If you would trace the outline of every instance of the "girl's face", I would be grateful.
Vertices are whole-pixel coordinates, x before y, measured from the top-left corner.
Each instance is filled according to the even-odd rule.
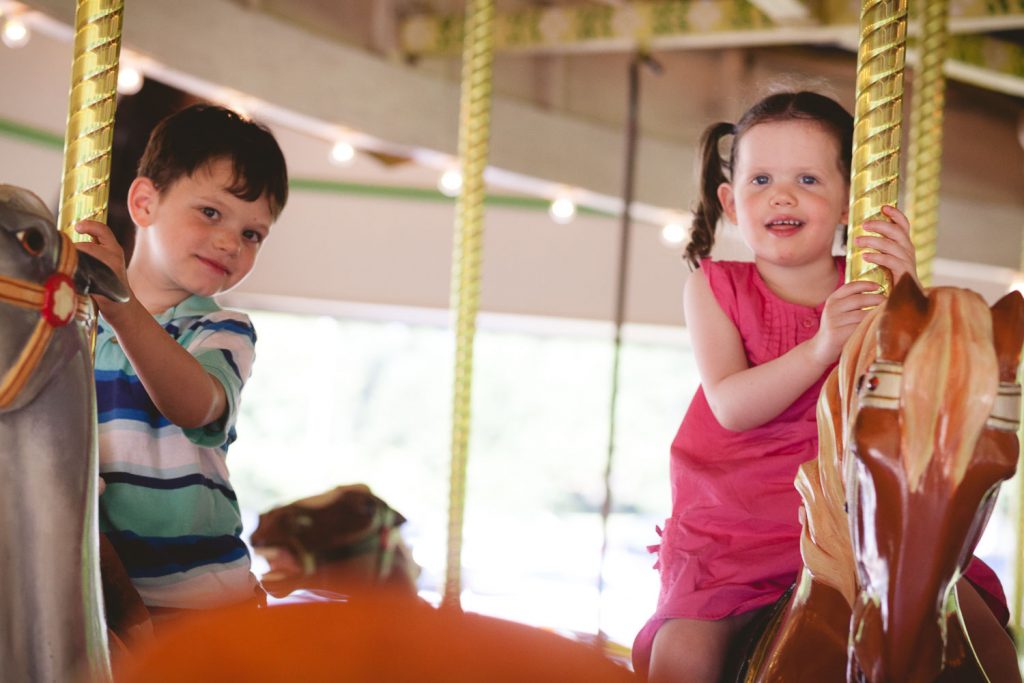
[[[747,130],[738,143],[732,183],[722,183],[718,192],[726,217],[739,227],[744,240],[759,260],[782,266],[801,266],[822,259],[830,259],[837,226],[847,221],[849,200],[849,180],[840,168],[838,141],[821,125],[812,121],[789,120],[758,124]]]

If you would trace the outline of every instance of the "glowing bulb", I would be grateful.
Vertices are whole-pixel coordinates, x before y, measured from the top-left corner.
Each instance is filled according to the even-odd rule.
[[[144,82],[144,76],[140,70],[130,66],[122,65],[118,71],[117,92],[122,95],[134,95],[140,91]]]
[[[559,197],[552,202],[549,208],[549,216],[557,223],[562,224],[566,224],[572,221],[577,211],[575,203],[567,197]]]
[[[352,144],[344,140],[339,140],[333,146],[330,152],[330,160],[332,164],[339,166],[345,166],[349,165],[354,161],[356,154],[356,149]]]
[[[447,169],[440,177],[438,184],[439,191],[446,196],[451,197],[457,196],[461,190],[463,182],[462,173],[457,169]]]
[[[680,222],[671,222],[663,226],[661,233],[661,240],[666,246],[673,247],[677,247],[685,241],[688,235],[687,229]]]
[[[11,48],[18,48],[24,46],[28,41],[30,37],[29,31],[25,24],[19,19],[13,17],[6,20],[4,24],[0,38],[4,44]]]

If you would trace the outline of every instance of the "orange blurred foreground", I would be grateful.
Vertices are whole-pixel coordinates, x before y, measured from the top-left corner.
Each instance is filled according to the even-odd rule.
[[[381,595],[340,603],[293,604],[258,610],[211,612],[167,627],[152,645],[118,667],[117,683],[140,683],[220,681],[274,682],[283,681],[329,681],[447,683],[555,683],[609,683],[638,681],[632,673],[608,660],[594,648],[545,631],[494,618],[437,609],[416,600]]]

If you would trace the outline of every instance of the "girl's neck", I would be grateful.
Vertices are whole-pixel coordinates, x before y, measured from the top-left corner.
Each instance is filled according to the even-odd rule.
[[[761,278],[772,292],[784,300],[796,304],[814,307],[820,305],[835,290],[839,278],[834,257],[830,255],[826,258],[820,259],[798,266],[784,266],[755,259],[755,264]]]

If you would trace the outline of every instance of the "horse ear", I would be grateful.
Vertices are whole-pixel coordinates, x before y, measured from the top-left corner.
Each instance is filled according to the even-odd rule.
[[[1014,382],[1021,359],[1022,344],[1024,344],[1024,296],[1019,292],[1014,290],[1003,297],[991,307],[994,343],[999,365],[1000,382]]]
[[[914,340],[918,337],[928,318],[929,306],[928,298],[909,274],[904,274],[896,285],[884,307],[879,325],[878,340],[878,357],[887,360],[902,362]]]

